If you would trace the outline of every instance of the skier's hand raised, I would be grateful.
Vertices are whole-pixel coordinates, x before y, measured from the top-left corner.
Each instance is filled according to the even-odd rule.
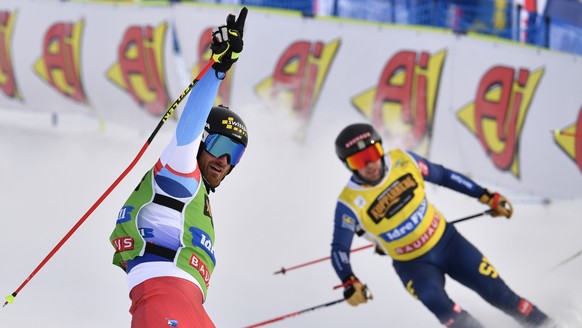
[[[245,6],[240,11],[238,18],[231,14],[229,14],[226,20],[226,24],[213,29],[212,32],[212,41],[210,48],[212,51],[212,58],[215,62],[212,67],[217,71],[225,73],[230,69],[233,64],[237,61],[239,56],[243,49],[243,36],[244,26],[248,10]]]

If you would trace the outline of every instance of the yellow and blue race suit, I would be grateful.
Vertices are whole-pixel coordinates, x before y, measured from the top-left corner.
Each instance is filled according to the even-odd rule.
[[[353,273],[350,263],[350,250],[354,234],[365,234],[384,254],[388,254],[393,260],[393,265],[406,289],[426,306],[443,324],[453,327],[452,322],[461,314],[468,315],[449,298],[444,288],[446,274],[475,291],[488,302],[522,322],[535,325],[543,322],[548,318],[533,305],[513,292],[504,282],[489,261],[447,221],[428,199],[425,190],[425,181],[449,188],[475,198],[481,197],[485,189],[463,175],[431,162],[414,153],[396,149],[384,155],[385,177],[375,185],[368,185],[353,175],[339,196],[336,205],[333,237],[331,253],[332,265],[341,281],[345,282]]]

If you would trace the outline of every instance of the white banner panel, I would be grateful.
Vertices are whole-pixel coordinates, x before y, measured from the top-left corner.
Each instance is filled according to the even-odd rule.
[[[335,135],[347,124],[358,121],[372,122],[383,135],[385,145],[403,147],[469,176],[479,182],[524,197],[557,198],[582,196],[582,94],[578,90],[582,82],[582,61],[577,57],[493,39],[454,35],[448,31],[341,20],[304,18],[292,13],[250,8],[244,37],[245,48],[240,60],[222,84],[217,101],[241,112],[251,127],[257,116],[270,116],[274,127],[283,120],[292,121],[296,128],[283,137],[296,138],[298,143],[316,143],[332,152]],[[0,106],[17,110],[63,112],[79,112],[126,124],[128,128],[152,129],[167,109],[208,61],[211,27],[224,23],[227,13],[238,14],[239,8],[194,4],[177,4],[170,6],[125,5],[5,0],[0,6]],[[272,129],[260,126],[250,130],[260,137]]]

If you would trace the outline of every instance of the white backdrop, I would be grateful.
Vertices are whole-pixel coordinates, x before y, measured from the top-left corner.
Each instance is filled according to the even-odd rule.
[[[311,135],[325,125],[342,126],[357,120],[373,121],[378,128],[389,131],[385,139],[399,146],[401,138],[409,138],[412,124],[420,123],[425,101],[430,118],[420,129],[424,147],[409,147],[437,162],[446,162],[465,174],[487,180],[522,197],[567,198],[582,196],[582,138],[562,135],[554,137],[553,130],[567,130],[573,134],[582,129],[580,115],[582,100],[578,87],[582,82],[582,62],[578,57],[512,43],[498,39],[456,35],[442,30],[328,19],[306,19],[295,13],[265,10],[251,7],[245,30],[245,50],[224,89],[227,104],[238,108],[260,104],[279,112],[297,112],[300,107],[308,114],[307,123],[296,117],[306,142],[312,142]],[[34,111],[87,113],[133,127],[151,129],[159,119],[151,111],[164,112],[164,103],[152,103],[156,96],[166,94],[167,107],[185,88],[181,75],[196,75],[208,54],[204,39],[208,37],[208,29],[223,22],[227,13],[239,13],[240,7],[182,4],[171,6],[159,6],[4,0],[0,5],[0,13],[8,15],[1,33],[0,51],[2,71],[1,87],[11,87],[11,75],[19,96],[0,91],[0,106]],[[75,101],[65,94],[76,88],[84,93],[86,102]],[[510,167],[495,163],[494,157],[505,152],[511,159]],[[173,27],[182,47],[179,57],[173,47]],[[55,26],[77,32],[66,38],[55,32]],[[372,96],[384,93],[383,104],[376,109]],[[511,71],[510,80],[503,80],[500,70]],[[159,78],[156,86],[146,86],[152,76]],[[79,87],[68,81],[66,77],[79,79]],[[407,60],[399,62],[403,54],[413,54]],[[47,82],[47,76],[53,77],[56,82]],[[305,90],[312,90],[313,96],[306,95]],[[484,126],[482,135],[475,129]],[[464,122],[460,115],[472,118]],[[148,40],[148,27],[153,37]],[[477,113],[486,113],[480,120]]]

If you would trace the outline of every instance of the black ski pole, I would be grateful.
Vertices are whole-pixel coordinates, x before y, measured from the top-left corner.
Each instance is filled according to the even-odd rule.
[[[251,328],[263,326],[271,323],[279,321],[311,311],[331,306],[345,301],[347,299],[344,298],[336,300],[330,302],[311,307],[306,309],[294,312],[284,315],[268,320],[259,323],[244,327],[245,328]],[[373,296],[366,284],[363,287],[363,292],[366,299],[371,300],[373,299]],[[346,286],[344,285],[340,285],[339,287]]]
[[[246,328],[251,328],[263,326],[272,323],[279,321],[311,311],[313,311],[322,308],[331,306],[345,301],[344,297],[341,299],[336,300],[323,304],[322,304],[315,306],[302,310],[294,312],[284,315],[278,317],[245,327]]]
[[[553,267],[548,270],[548,272],[552,271],[564,265],[573,260],[579,256],[582,255],[582,250],[562,261]]]
[[[451,221],[448,223],[453,224],[454,224],[468,220],[483,216],[484,215],[490,215],[496,213],[496,211],[491,209],[490,209],[483,212],[469,216]]]

